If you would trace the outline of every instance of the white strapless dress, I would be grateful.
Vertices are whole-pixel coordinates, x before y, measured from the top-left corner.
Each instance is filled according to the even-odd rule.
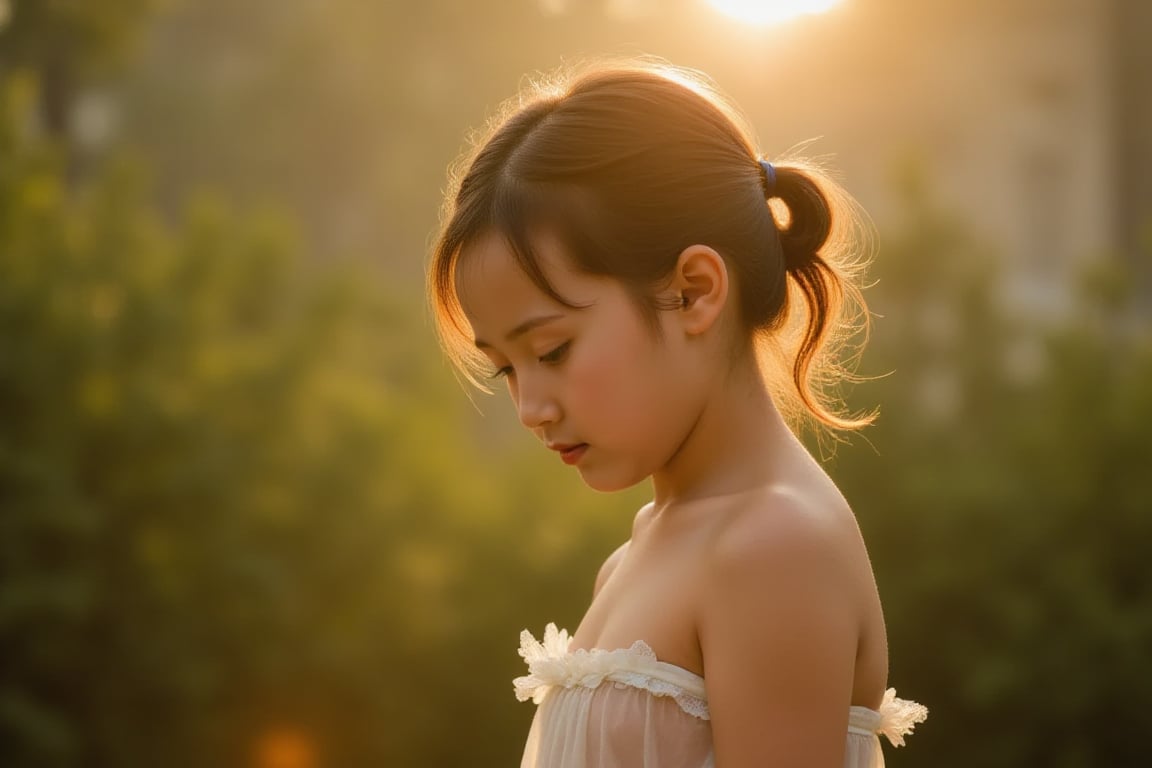
[[[527,740],[520,768],[712,768],[714,760],[704,679],[685,669],[659,660],[648,644],[637,640],[629,649],[569,651],[570,635],[550,622],[540,643],[526,630],[521,633],[520,655],[526,660],[530,674],[513,680],[518,700],[532,699],[538,706]],[[920,704],[896,698],[894,689],[888,689],[879,710],[856,706],[850,708],[844,768],[881,768],[885,764],[878,735],[884,734],[893,745],[900,747],[916,723],[925,721],[927,709]]]

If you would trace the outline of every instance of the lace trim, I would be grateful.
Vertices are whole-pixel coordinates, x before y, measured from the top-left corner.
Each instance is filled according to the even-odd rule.
[[[517,700],[531,700],[539,705],[553,686],[597,688],[605,679],[632,687],[645,690],[654,695],[672,697],[684,712],[700,719],[710,719],[703,689],[689,690],[698,686],[692,673],[659,661],[654,652],[645,642],[638,640],[629,648],[613,650],[593,649],[569,650],[571,639],[566,630],[558,630],[553,622],[545,627],[543,641],[538,641],[527,629],[521,632],[519,653],[527,663],[530,674],[513,680]],[[669,677],[682,679],[680,684],[671,681]]]
[[[710,715],[702,680],[690,671],[659,661],[651,648],[639,639],[628,649],[607,650],[599,649],[570,651],[571,638],[566,630],[559,630],[554,623],[548,623],[541,643],[527,630],[521,631],[519,655],[528,663],[529,675],[515,678],[513,682],[517,700],[540,704],[553,686],[597,688],[605,679],[650,692],[655,696],[672,696],[684,713],[709,721]],[[851,708],[871,716],[868,731],[886,737],[894,747],[905,745],[903,737],[912,733],[916,724],[924,722],[928,714],[927,707],[913,701],[897,698],[895,688],[888,688],[878,711],[858,706]]]
[[[912,733],[916,724],[924,722],[928,715],[928,710],[925,706],[913,701],[896,698],[895,688],[888,688],[885,693],[879,710],[880,722],[876,732],[885,736],[893,746],[897,747],[905,745],[903,737]]]

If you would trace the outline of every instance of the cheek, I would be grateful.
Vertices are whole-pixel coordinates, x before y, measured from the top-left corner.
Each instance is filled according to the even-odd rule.
[[[598,420],[606,428],[616,427],[625,432],[631,432],[638,423],[659,413],[659,403],[664,387],[660,386],[663,359],[656,344],[642,328],[619,332],[610,332],[583,358],[574,362],[571,372],[570,385],[571,403],[581,409],[587,417],[600,413]]]

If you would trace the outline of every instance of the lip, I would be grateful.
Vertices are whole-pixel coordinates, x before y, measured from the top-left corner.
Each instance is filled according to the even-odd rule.
[[[558,452],[562,460],[569,465],[575,465],[581,459],[588,447],[587,443],[581,443],[577,444],[548,444],[549,448]]]

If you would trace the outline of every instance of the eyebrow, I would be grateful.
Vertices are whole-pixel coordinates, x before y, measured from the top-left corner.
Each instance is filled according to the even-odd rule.
[[[506,336],[506,340],[510,342],[530,331],[536,328],[564,318],[562,314],[552,314],[531,318],[521,323],[511,330]],[[477,338],[474,343],[477,348],[491,348],[491,345],[487,342]]]

